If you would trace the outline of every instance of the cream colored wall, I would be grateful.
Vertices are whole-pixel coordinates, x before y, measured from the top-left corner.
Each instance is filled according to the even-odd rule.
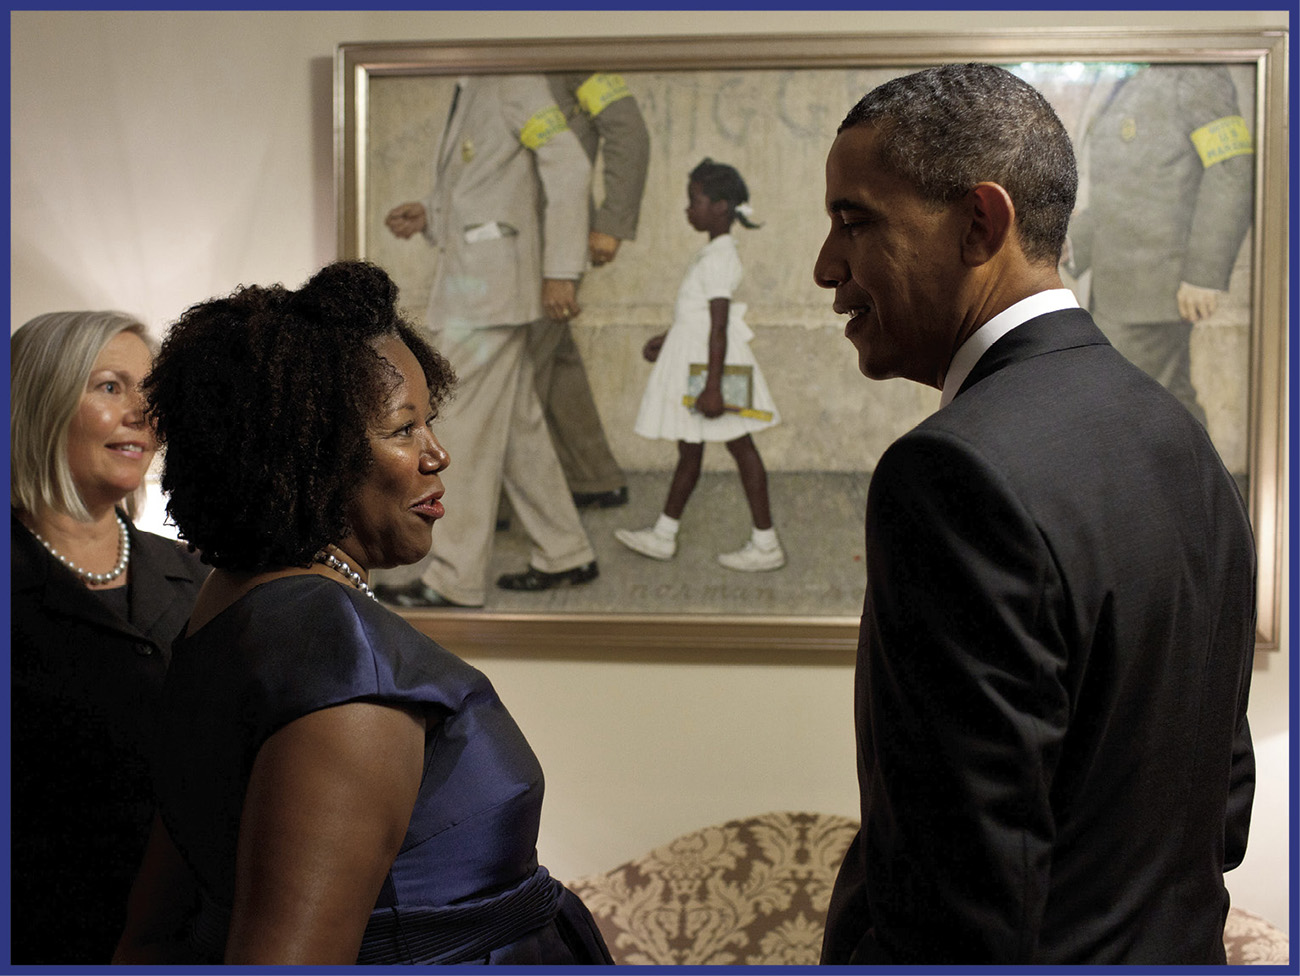
[[[352,41],[563,36],[974,29],[1067,26],[1286,27],[1286,13],[1176,11],[1168,13],[631,12],[600,15],[519,11],[504,16],[465,12],[402,13],[20,12],[12,13],[11,327],[53,308],[111,306],[138,313],[159,330],[188,304],[248,282],[300,282],[335,255],[332,174],[331,58],[337,44]],[[852,718],[852,666],[849,660],[645,659],[536,659],[521,651],[474,662],[490,673],[542,759],[549,781],[540,844],[542,857],[561,878],[611,867],[685,830],[734,816],[790,807],[856,815]],[[1285,926],[1288,914],[1288,659],[1272,653],[1256,676],[1251,708],[1261,779],[1247,864],[1230,878],[1235,901]]]

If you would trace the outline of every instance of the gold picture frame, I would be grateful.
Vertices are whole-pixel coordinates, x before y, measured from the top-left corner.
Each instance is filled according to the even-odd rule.
[[[761,102],[754,114],[789,110],[788,126],[803,127],[809,161],[823,158],[839,120],[882,70],[896,73],[945,62],[978,60],[1048,72],[1071,66],[1202,63],[1228,66],[1252,96],[1242,108],[1256,140],[1253,221],[1233,278],[1238,320],[1215,337],[1228,342],[1240,375],[1225,397],[1220,451],[1236,458],[1259,552],[1257,649],[1277,649],[1282,619],[1285,375],[1289,278],[1286,115],[1287,33],[1267,30],[1224,31],[1060,28],[957,33],[927,32],[848,35],[701,36],[490,41],[349,43],[338,46],[335,61],[335,159],[338,256],[383,261],[382,216],[397,199],[376,192],[376,176],[399,164],[411,173],[428,172],[427,145],[406,131],[381,135],[376,108],[382,97],[400,103],[399,79],[437,86],[464,74],[598,70],[622,73],[632,86],[709,87],[717,127],[731,124],[715,108],[727,88],[739,93],[754,83],[780,85],[785,97],[807,79],[836,78],[833,96],[816,100],[801,90],[782,106]],[[500,608],[405,611],[415,624],[459,652],[600,647],[610,652],[677,651],[850,654],[857,641],[858,608],[845,606],[830,614],[769,607],[757,612],[715,612],[664,605],[662,611],[619,605],[581,612]],[[653,171],[647,192],[665,195],[679,223],[685,172],[675,159],[660,189]],[[938,402],[910,400],[894,424],[877,432],[886,444]],[[584,314],[601,324],[602,301],[629,290],[595,288]],[[814,184],[820,202],[821,168],[811,164],[787,184]],[[815,314],[807,308],[780,307],[771,314],[792,319]],[[606,322],[638,314],[622,306],[606,315]],[[832,328],[839,328],[823,295],[820,310]],[[865,380],[851,396],[870,397]],[[410,266],[392,269],[400,284]],[[810,279],[814,243],[803,276]],[[654,111],[645,113],[655,139]],[[824,221],[819,203],[811,217]],[[867,85],[850,95],[855,80]],[[411,199],[428,187],[412,187]]]

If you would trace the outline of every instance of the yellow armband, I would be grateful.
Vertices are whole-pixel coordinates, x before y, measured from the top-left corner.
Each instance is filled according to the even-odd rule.
[[[1237,115],[1219,118],[1193,131],[1190,137],[1205,169],[1215,164],[1237,156],[1252,154],[1254,150],[1249,130],[1243,117]]]
[[[575,95],[582,110],[592,117],[599,115],[607,106],[632,94],[623,77],[616,74],[598,73],[590,76],[576,91]]]
[[[519,141],[527,148],[534,151],[547,143],[559,133],[568,129],[567,121],[558,106],[552,105],[531,116],[520,130]]]

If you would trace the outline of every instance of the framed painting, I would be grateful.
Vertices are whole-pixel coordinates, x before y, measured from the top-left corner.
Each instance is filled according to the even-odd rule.
[[[1247,498],[1259,550],[1258,648],[1276,648],[1281,624],[1283,434],[1288,263],[1285,33],[1038,29],[1029,31],[811,36],[594,38],[495,42],[341,44],[336,57],[336,177],[339,257],[372,259],[393,274],[409,318],[425,324],[437,252],[420,234],[398,238],[385,222],[392,209],[430,193],[436,156],[459,77],[471,75],[598,73],[617,75],[638,106],[650,139],[636,235],[622,242],[613,261],[586,269],[571,329],[610,450],[626,476],[627,500],[579,512],[600,564],[600,577],[586,585],[526,593],[489,588],[483,607],[405,611],[416,624],[457,650],[487,651],[532,646],[625,652],[675,648],[681,651],[852,652],[865,582],[862,518],[871,470],[887,445],[938,407],[938,392],[909,383],[863,381],[827,293],[814,284],[811,268],[825,232],[824,157],[841,118],[863,93],[891,77],[942,62],[978,60],[1003,65],[1036,85],[1053,103],[1075,142],[1081,173],[1079,211],[1118,192],[1107,180],[1101,142],[1126,124],[1105,121],[1121,90],[1136,90],[1137,79],[1202,81],[1234,104],[1196,144],[1204,166],[1217,153],[1237,157],[1247,185],[1223,231],[1224,283],[1198,312],[1183,345],[1185,393]],[[737,293],[782,422],[753,436],[768,471],[773,519],[788,555],[784,568],[743,574],[718,566],[715,555],[745,540],[751,522],[733,462],[722,447],[706,450],[700,482],[683,517],[678,555],[671,562],[646,559],[615,541],[615,530],[649,525],[661,509],[677,456],[673,442],[639,437],[633,428],[650,367],[641,354],[646,341],[669,326],[681,273],[702,241],[686,220],[687,173],[705,157],[735,166],[748,184],[757,230],[736,230],[745,275]],[[488,576],[525,566],[530,542],[503,507]],[[1080,249],[1062,269],[1085,306],[1104,297],[1103,260]],[[452,458],[446,502],[454,513],[458,459]],[[596,203],[602,194],[602,158],[597,155],[591,182]]]

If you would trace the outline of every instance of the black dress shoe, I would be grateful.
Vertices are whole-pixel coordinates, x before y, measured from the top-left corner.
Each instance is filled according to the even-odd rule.
[[[469,605],[454,603],[419,580],[404,586],[392,586],[378,585],[372,588],[375,595],[384,603],[410,609],[452,607],[465,607]]]
[[[597,563],[593,561],[576,568],[555,573],[549,573],[530,567],[523,573],[501,575],[497,581],[497,586],[504,589],[522,591],[538,591],[547,590],[564,584],[577,585],[588,583],[599,575]]]
[[[628,501],[628,489],[626,485],[614,490],[588,493],[574,492],[572,495],[575,506],[580,509],[593,507],[602,508],[610,508],[626,505]]]

